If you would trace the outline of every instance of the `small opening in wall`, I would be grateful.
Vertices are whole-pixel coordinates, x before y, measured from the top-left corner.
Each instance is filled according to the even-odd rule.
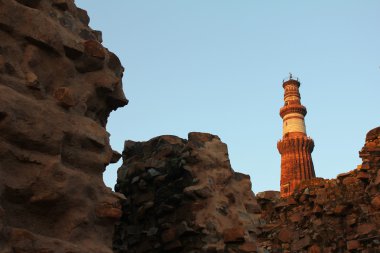
[[[0,112],[0,121],[4,120],[7,116],[7,113],[3,112]]]
[[[283,191],[284,193],[288,193],[289,191],[289,184],[287,184],[283,186]]]

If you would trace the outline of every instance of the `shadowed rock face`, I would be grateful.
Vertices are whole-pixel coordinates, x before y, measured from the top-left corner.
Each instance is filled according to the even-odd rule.
[[[104,127],[111,111],[127,104],[127,100],[123,94],[121,81],[123,69],[117,57],[101,45],[101,33],[88,28],[89,19],[85,11],[77,8],[72,0],[0,0],[0,177],[0,252],[110,252],[113,224],[121,215],[119,200],[122,196],[114,193],[103,184],[102,174],[107,164],[117,161],[118,155],[109,146],[109,135]]]
[[[252,191],[249,176],[234,172],[231,168],[226,147],[217,136],[199,133],[190,133],[187,140],[172,136],[161,136],[146,142],[140,142],[126,141],[123,156],[123,164],[118,171],[118,182],[116,186],[117,191],[126,194],[127,200],[123,206],[123,215],[120,225],[116,227],[114,246],[116,252],[222,252],[226,249],[230,252],[252,252],[256,250],[255,237],[258,215],[260,211]]]
[[[191,132],[187,140],[172,136],[161,136],[146,142],[126,141],[123,155],[123,165],[118,171],[117,194],[103,185],[102,174],[106,165],[119,159],[120,155],[111,149],[105,128],[110,111],[127,104],[121,81],[123,69],[118,58],[101,45],[101,33],[88,28],[89,19],[85,11],[77,8],[72,0],[0,0],[0,253],[88,253],[111,253],[112,239],[115,252],[189,252],[193,253],[204,252],[380,252],[380,128],[375,128],[367,134],[365,146],[359,153],[364,162],[358,169],[339,175],[333,180],[317,179],[303,182],[291,197],[281,200],[277,191],[260,192],[256,197],[252,194],[249,176],[234,172],[230,166],[226,146],[217,136]],[[115,230],[113,223],[120,221]]]
[[[187,141],[173,136],[161,136],[146,142],[126,141],[123,155],[123,165],[118,171],[118,180],[116,190],[126,195],[127,200],[123,205],[123,215],[120,223],[116,228],[114,242],[115,252],[123,253],[128,252],[283,252],[307,252],[311,253],[332,252],[378,252],[380,248],[380,127],[368,132],[365,145],[359,153],[364,162],[358,169],[338,175],[336,179],[329,180],[318,178],[302,182],[291,197],[282,199],[277,191],[265,191],[254,196],[251,190],[251,184],[248,176],[234,172],[230,167],[226,146],[215,136],[208,134],[190,133]]]

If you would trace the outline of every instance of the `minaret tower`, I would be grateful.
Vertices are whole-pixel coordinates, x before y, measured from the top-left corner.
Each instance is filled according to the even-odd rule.
[[[311,156],[314,146],[314,141],[309,137],[307,137],[304,118],[307,113],[306,107],[301,104],[301,97],[299,92],[300,82],[293,79],[291,73],[289,79],[289,80],[283,82],[284,94],[284,105],[280,110],[280,115],[283,120],[283,138],[277,143],[277,147],[281,156],[281,178],[280,187],[281,197],[287,197],[293,193],[295,187],[299,185],[301,181],[307,180],[315,177],[315,173]]]

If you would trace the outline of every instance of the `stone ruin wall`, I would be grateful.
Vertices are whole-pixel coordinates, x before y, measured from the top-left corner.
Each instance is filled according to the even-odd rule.
[[[352,171],[338,175],[336,179],[329,180],[318,178],[303,182],[289,199],[281,199],[273,194],[263,194],[256,197],[262,209],[262,220],[257,237],[258,244],[269,252],[303,252],[318,253],[361,252],[365,253],[380,252],[380,126],[368,132],[364,146],[359,153],[363,161],[362,165]]]
[[[118,58],[101,45],[101,33],[88,27],[89,19],[85,11],[76,7],[72,0],[0,0],[0,249],[0,253],[45,253],[49,252],[76,253],[93,252],[97,253],[126,252],[309,252],[380,252],[380,188],[380,127],[368,132],[365,145],[360,153],[363,163],[360,169],[345,173],[332,180],[317,179],[303,183],[291,198],[281,200],[276,191],[253,194],[249,177],[233,171],[229,162],[227,148],[215,135],[191,133],[187,140],[172,136],[161,136],[146,142],[127,141],[123,154],[123,164],[119,171],[115,194],[103,184],[102,175],[106,165],[117,161],[121,156],[109,146],[109,135],[105,128],[110,112],[129,103],[122,92],[122,67]]]
[[[124,198],[121,194],[114,193],[103,184],[102,175],[106,165],[119,159],[120,155],[112,150],[109,143],[109,135],[105,128],[110,112],[128,103],[123,93],[121,80],[123,69],[118,58],[101,45],[101,33],[88,27],[89,19],[85,10],[76,7],[73,0],[0,0],[0,253],[42,253],[52,252],[83,253],[88,252],[111,253],[113,225],[121,216],[120,200]]]
[[[118,182],[116,186],[117,191],[125,194],[127,200],[123,205],[123,216],[120,223],[116,228],[114,246],[117,253],[136,252],[224,252],[225,248],[229,252],[254,252],[256,248],[255,241],[259,207],[251,190],[250,176],[234,172],[231,168],[228,156],[227,147],[217,136],[200,133],[190,133],[187,140],[172,136],[160,136],[145,142],[126,141],[123,156],[123,164],[118,171]]]
[[[271,191],[259,193],[255,196],[252,192],[249,176],[234,172],[229,164],[227,148],[216,136],[198,133],[190,133],[188,140],[172,136],[161,136],[146,142],[126,141],[123,155],[123,163],[118,172],[117,191],[125,194],[127,200],[123,205],[123,216],[115,231],[114,250],[119,253],[168,252],[189,252],[193,253],[210,252],[240,252],[306,252],[310,253],[371,252],[380,252],[380,127],[368,132],[365,145],[359,153],[364,162],[358,169],[338,175],[337,179],[327,180],[320,178],[304,181],[291,197],[280,199],[279,192]]]

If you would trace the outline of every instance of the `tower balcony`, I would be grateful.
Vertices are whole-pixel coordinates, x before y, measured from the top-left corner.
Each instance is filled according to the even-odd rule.
[[[281,118],[284,118],[284,116],[290,113],[298,113],[303,115],[304,117],[307,113],[307,108],[300,104],[289,104],[284,106],[280,109],[280,114]]]
[[[296,87],[300,87],[300,82],[297,80],[295,80],[291,78],[289,80],[285,81],[283,81],[283,88],[285,88],[285,86],[290,85],[292,84],[298,86]]]

